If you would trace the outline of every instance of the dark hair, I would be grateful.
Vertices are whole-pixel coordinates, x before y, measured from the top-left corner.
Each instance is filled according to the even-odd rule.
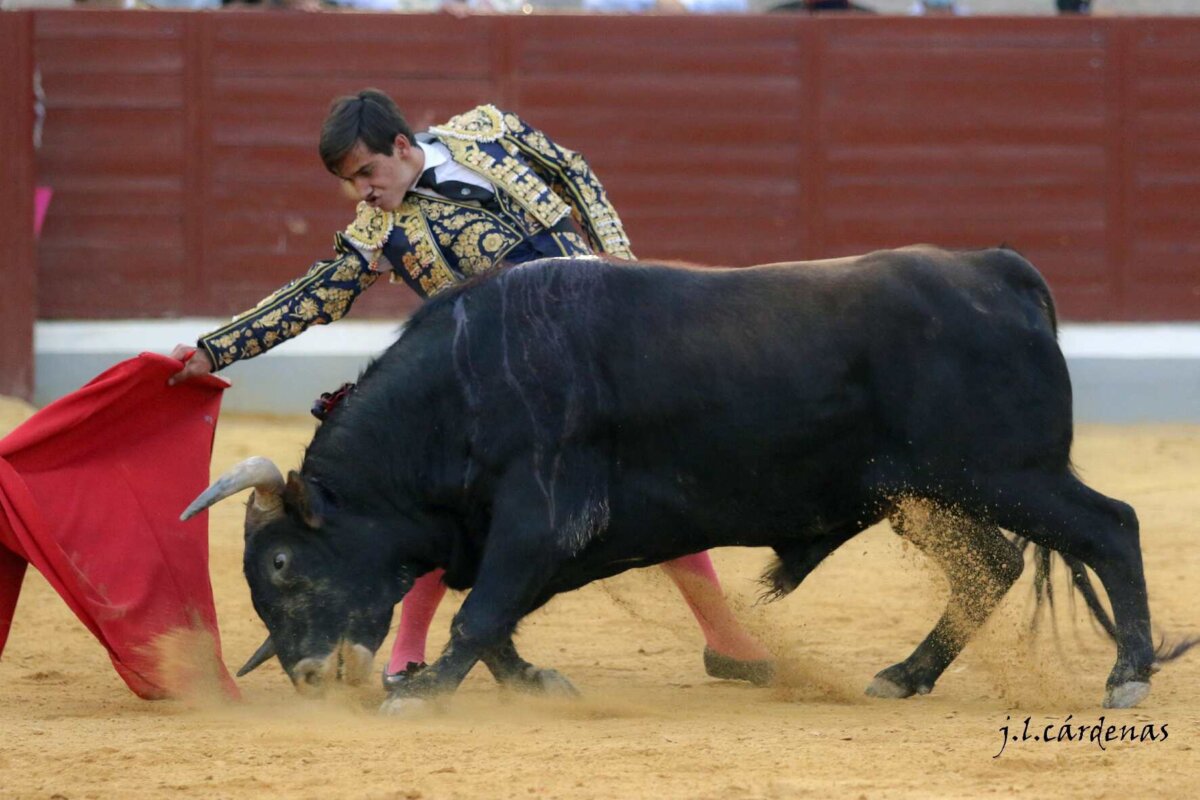
[[[319,145],[320,157],[328,170],[336,175],[336,169],[358,142],[362,141],[370,152],[391,156],[396,135],[402,134],[411,142],[415,142],[413,133],[394,101],[380,90],[368,88],[355,94],[341,97],[334,101],[322,127]]]

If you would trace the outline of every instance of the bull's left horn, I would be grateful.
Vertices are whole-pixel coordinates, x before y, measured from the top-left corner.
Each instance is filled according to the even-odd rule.
[[[226,498],[246,488],[255,488],[254,505],[262,517],[277,515],[282,509],[282,494],[285,484],[279,469],[267,458],[256,455],[236,465],[223,475],[190,504],[180,517],[181,521],[185,521],[201,511]]]
[[[259,648],[237,672],[236,676],[240,678],[257,668],[267,661],[276,656],[276,650],[272,640],[269,635]]]

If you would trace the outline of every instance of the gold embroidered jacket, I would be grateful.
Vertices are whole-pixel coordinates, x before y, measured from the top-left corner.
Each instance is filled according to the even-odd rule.
[[[329,323],[345,315],[356,297],[379,278],[381,256],[392,266],[391,281],[401,280],[424,298],[503,261],[521,261],[548,256],[578,256],[597,252],[633,259],[625,231],[602,186],[580,155],[561,147],[514,115],[485,104],[428,131],[447,147],[454,161],[481,176],[495,187],[495,202],[483,206],[409,192],[399,210],[385,211],[360,202],[354,222],[335,238],[335,258],[316,262],[303,277],[291,282],[227,324],[199,339],[198,344],[212,360],[215,369],[260,354],[313,325]]]

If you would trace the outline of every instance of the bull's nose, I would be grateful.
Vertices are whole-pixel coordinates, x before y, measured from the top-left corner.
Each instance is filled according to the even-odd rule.
[[[324,687],[328,670],[327,659],[306,658],[299,662],[292,671],[293,682],[298,690],[303,693],[319,693]]]

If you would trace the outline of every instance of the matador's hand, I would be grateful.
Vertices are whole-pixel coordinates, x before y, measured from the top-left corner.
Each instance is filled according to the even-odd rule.
[[[173,349],[170,357],[184,363],[183,369],[168,380],[168,384],[172,386],[195,377],[211,374],[214,366],[206,353],[192,346],[180,344]]]

